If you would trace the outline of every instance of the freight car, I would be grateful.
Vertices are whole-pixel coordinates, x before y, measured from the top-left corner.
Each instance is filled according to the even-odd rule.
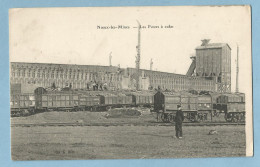
[[[18,94],[14,93],[16,94],[11,94],[10,99],[11,116],[16,116],[29,115],[35,112],[35,98],[34,94]]]
[[[48,110],[63,111],[104,111],[113,108],[139,106],[147,107],[158,113],[158,119],[160,118],[164,122],[174,122],[177,105],[181,104],[185,116],[185,120],[193,122],[202,121],[212,121],[212,118],[220,113],[225,113],[225,120],[229,122],[245,121],[245,94],[225,94],[211,93],[193,94],[186,92],[163,92],[159,91],[155,94],[152,92],[132,92],[86,91],[75,91],[71,90],[67,91],[47,91],[43,88],[37,88],[34,92],[34,94],[11,94],[11,99],[10,103],[11,109],[11,116],[21,116],[30,115],[34,113],[48,111]]]
[[[126,95],[130,95],[132,98],[132,99],[134,106],[139,107],[144,107],[151,108],[153,111],[152,107],[153,109],[154,99],[154,93],[152,92],[148,92],[148,91],[146,92],[125,92]]]
[[[118,92],[98,91],[75,91],[71,90],[65,91],[48,91],[42,87],[35,89],[34,94],[26,95],[28,94],[16,94],[11,95],[11,116],[20,116],[29,115],[35,112],[42,112],[51,110],[60,111],[86,111],[84,110],[93,111],[104,111],[113,108],[125,107],[136,106],[135,101],[133,101],[132,95],[127,95],[123,93]],[[23,114],[27,112],[29,114]]]
[[[181,104],[182,105],[182,109],[184,113],[185,117],[185,119],[190,121],[193,122],[198,120],[197,99],[198,101],[197,95],[195,95],[187,93],[184,94],[171,92],[164,92],[158,91],[154,96],[154,111],[158,113],[157,119],[161,118],[163,122],[174,122],[176,111],[177,113],[177,105]]]
[[[108,92],[103,92],[97,91],[93,92],[85,91],[63,91],[65,92],[59,91],[53,91],[47,92],[41,91],[39,87],[35,92],[36,99],[36,108],[39,110],[52,110],[79,111],[88,110],[93,111],[97,111],[109,109],[115,107],[127,107],[133,105],[132,98],[133,97],[129,96],[122,94],[118,94],[120,93],[115,94]]]
[[[79,106],[79,95],[73,92],[64,91],[66,92],[58,91],[47,91],[43,88],[40,87],[40,88],[35,89],[34,93],[36,101],[36,110],[46,111],[49,110],[61,110],[68,111],[72,110],[77,106]]]
[[[211,95],[198,95],[197,98],[197,119],[193,120],[196,121],[196,120],[201,121],[205,121],[209,119],[209,116],[211,121],[212,119],[212,115],[214,108],[213,110],[212,97]]]
[[[110,93],[108,94],[102,94],[100,95],[101,99],[101,105],[98,107],[103,109],[101,110],[108,110],[112,108],[129,107],[134,105],[134,103],[132,97],[128,95],[126,95],[122,93],[113,93],[115,94]]]
[[[158,121],[160,117],[163,122],[174,122],[175,115],[177,110],[177,104],[181,104],[184,115],[186,121],[194,122],[207,121],[212,121],[212,117],[219,116],[219,113],[225,113],[225,121],[230,122],[240,122],[245,120],[245,95],[241,93],[239,94],[230,94],[232,93],[227,94],[211,93],[195,95],[190,94],[186,93],[176,93],[162,92],[158,91],[154,96],[154,111],[158,113],[157,116]]]
[[[101,101],[101,97],[100,96],[92,95],[80,94],[79,97],[79,105],[77,106],[75,106],[74,110],[77,111],[83,111],[88,110],[93,111],[97,111]]]
[[[241,93],[238,93],[234,94],[223,94],[218,97],[216,101],[216,108],[219,110],[224,112],[225,114],[225,120],[228,122],[244,122],[245,120],[245,94]]]

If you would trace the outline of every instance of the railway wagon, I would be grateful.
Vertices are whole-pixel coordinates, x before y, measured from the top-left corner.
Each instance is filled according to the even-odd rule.
[[[214,109],[212,101],[214,100],[212,96],[210,95],[199,95],[197,98],[197,120],[200,121],[212,120],[212,116]]]
[[[122,93],[117,92],[101,91],[87,91],[85,92],[81,92],[81,97],[83,97],[83,96],[87,99],[88,99],[89,104],[86,109],[90,109],[92,111],[103,111],[108,110],[111,108],[121,107],[125,107],[133,105],[133,102],[130,96],[126,95]],[[93,106],[90,106],[91,105]]]
[[[158,113],[157,119],[157,121],[160,117],[163,122],[174,122],[176,113],[177,111],[177,105],[181,104],[183,112],[184,112],[185,120],[193,122],[198,120],[197,116],[198,116],[197,104],[197,100],[198,100],[196,95],[188,94],[189,93],[184,94],[168,92],[162,92],[158,91],[154,96],[154,111]]]
[[[123,107],[132,106],[133,104],[132,97],[119,92],[111,93],[113,92],[93,91],[47,91],[43,88],[37,88],[35,91],[37,104],[36,105],[38,110],[55,110],[78,111],[88,110],[93,111],[102,111],[117,107]]]
[[[79,97],[79,105],[75,107],[75,110],[78,111],[86,111],[84,110],[97,111],[98,109],[98,107],[101,103],[101,96],[96,95],[92,95],[80,94]]]
[[[12,117],[19,116],[24,116],[29,115],[35,112],[35,98],[34,94],[24,94],[18,93],[20,94],[11,94],[10,99],[10,103],[11,115]]]
[[[154,103],[154,94],[150,92],[133,92],[126,94],[132,96],[132,100],[135,105],[136,106],[145,107],[152,108]]]
[[[38,88],[35,90],[36,102],[36,106],[37,110],[42,110],[47,111],[45,110],[70,111],[82,111],[87,110],[96,111],[98,107],[101,103],[101,97],[95,94],[91,94],[87,92],[69,91],[47,91],[43,88]]]
[[[40,94],[35,94],[36,102],[36,109],[39,110],[47,111],[48,110],[55,110],[60,111],[58,110],[72,111],[74,108],[79,106],[79,94],[77,94],[70,92],[65,92],[67,93],[61,92],[46,92],[48,93]]]
[[[217,101],[218,109],[224,112],[225,114],[225,118],[227,122],[244,122],[245,120],[245,96],[243,93],[240,93],[236,94],[226,94],[220,95],[217,99]]]
[[[121,93],[119,94],[120,93],[115,94],[109,93],[103,93],[105,94],[101,94],[100,97],[101,103],[100,107],[104,110],[108,110],[112,108],[123,107],[128,107],[134,105],[132,97],[130,95],[126,95]]]

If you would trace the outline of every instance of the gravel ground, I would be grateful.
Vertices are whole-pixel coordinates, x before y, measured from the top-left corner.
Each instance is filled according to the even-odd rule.
[[[174,126],[109,126],[107,127],[101,126],[49,127],[12,127],[11,130],[12,135],[11,142],[12,160],[47,160],[70,159],[129,159],[152,158],[173,158],[196,157],[208,157],[245,156],[246,147],[245,146],[245,127],[240,125],[238,126],[227,126],[201,127],[197,126],[191,127],[183,127],[184,139],[179,139],[173,138],[174,133]],[[218,134],[208,135],[210,130],[216,130]]]
[[[151,122],[155,122],[156,120],[156,115],[155,113],[151,113],[148,109],[142,109],[144,110],[139,110],[141,114],[140,116],[134,116],[136,115],[131,116],[127,115],[117,115],[117,117],[111,117],[111,112],[90,112],[86,111],[74,112],[56,112],[56,111],[41,113],[25,117],[12,117],[11,120],[11,124],[27,124],[48,123],[85,123],[89,124],[102,123],[138,123]]]
[[[56,112],[56,111],[41,113],[25,117],[12,117],[11,120],[11,124],[28,124],[49,123],[79,123],[92,124],[109,123],[113,124],[118,123],[139,123],[143,124],[148,123],[154,122],[153,123],[157,121],[157,114],[155,113],[151,113],[149,109],[145,108],[134,108],[131,110],[135,110],[141,113],[141,115],[135,114],[131,116],[132,115],[126,114],[118,115],[118,111],[117,114],[110,114],[114,112],[113,111],[103,112],[91,112],[87,111],[71,112]],[[213,122],[225,122],[224,115],[220,115],[219,117],[213,117]]]

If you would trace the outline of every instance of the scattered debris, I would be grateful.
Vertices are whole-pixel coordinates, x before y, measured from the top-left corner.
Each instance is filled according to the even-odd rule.
[[[128,117],[133,117],[140,116],[141,114],[141,112],[135,109],[129,109],[119,108],[115,108],[117,109],[112,109],[107,112],[106,117],[109,118],[113,118]]]
[[[78,120],[75,122],[80,123],[84,123],[84,121],[82,120]]]
[[[219,133],[215,130],[210,130],[208,134],[208,135],[212,135],[217,134]]]

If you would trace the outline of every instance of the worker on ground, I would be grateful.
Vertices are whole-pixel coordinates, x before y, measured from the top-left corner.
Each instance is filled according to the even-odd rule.
[[[182,123],[184,119],[184,115],[182,110],[181,105],[177,105],[177,110],[175,120],[175,125],[176,137],[178,138],[182,138]]]

